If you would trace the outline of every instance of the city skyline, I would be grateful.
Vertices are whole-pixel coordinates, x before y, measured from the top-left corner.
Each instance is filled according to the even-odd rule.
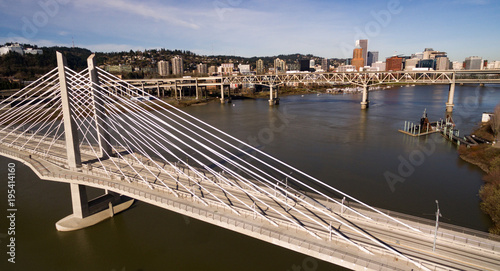
[[[328,58],[350,58],[357,39],[369,39],[369,51],[378,51],[381,59],[395,55],[411,55],[428,47],[447,52],[451,61],[461,61],[470,56],[478,56],[491,61],[500,60],[500,52],[496,45],[500,44],[500,38],[489,31],[491,25],[499,25],[497,14],[500,9],[500,3],[488,0],[413,1],[409,0],[361,1],[355,5],[350,1],[332,1],[318,0],[306,2],[296,1],[239,1],[219,0],[205,2],[196,0],[179,2],[150,0],[135,4],[128,0],[93,1],[43,0],[38,2],[26,1],[0,0],[0,43],[13,42],[36,44],[40,46],[77,46],[100,52],[139,50],[162,48],[187,50],[204,55],[268,56],[299,53]]]

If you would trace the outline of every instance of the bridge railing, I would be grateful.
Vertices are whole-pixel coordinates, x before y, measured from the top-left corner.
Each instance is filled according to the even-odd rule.
[[[496,242],[500,242],[500,236],[464,227],[440,222],[437,236],[443,239],[478,247],[482,249],[500,252],[500,246],[496,243],[484,241],[486,240],[491,240]],[[435,221],[428,219],[396,212],[378,208],[378,209],[386,214],[396,218],[405,219],[405,220],[415,222],[412,226],[429,235],[434,235],[434,231]],[[371,218],[377,222],[394,224],[384,218],[376,216]],[[369,210],[355,203],[350,203],[350,206],[359,209]],[[419,225],[426,225],[432,227],[424,227]],[[394,226],[399,227],[401,226],[393,224]],[[478,237],[476,238],[469,238],[471,237]]]
[[[245,230],[251,234],[258,233],[258,238],[264,240],[268,238],[271,240],[279,240],[284,243],[280,245],[299,251],[308,250],[319,254],[335,258],[350,264],[354,267],[359,266],[377,270],[390,268],[386,264],[374,262],[359,256],[358,254],[349,253],[342,250],[336,245],[328,245],[328,243],[321,245],[317,242],[311,242],[311,239],[301,238],[301,236],[308,236],[302,229],[291,223],[281,221],[278,223],[288,229],[295,230],[296,234],[285,234],[280,231],[274,231],[261,225],[265,221],[261,218],[257,218],[249,210],[237,208],[242,215],[240,219],[232,218],[231,213],[233,212],[227,206],[215,201],[208,201],[212,207],[226,211],[226,214],[215,212],[197,207],[193,205],[173,200],[162,196],[168,194],[168,191],[163,187],[156,185],[154,190],[150,190],[147,186],[141,183],[137,183],[127,184],[99,179],[83,177],[71,177],[67,175],[56,174],[52,174],[52,177],[67,178],[96,184],[110,188],[110,190],[122,191],[134,197],[142,197],[142,200],[147,200],[168,206],[176,212],[194,217],[203,217],[205,221],[228,229]],[[382,255],[393,256],[385,250],[377,247],[370,247],[371,251]],[[323,231],[317,230],[313,231],[324,240],[329,240],[329,234]],[[183,193],[182,198],[191,198],[194,204],[197,200],[187,193]],[[331,237],[332,243],[336,242],[337,236]],[[258,220],[257,224],[248,221]],[[412,266],[411,262],[407,262],[408,266]],[[447,270],[445,269],[437,268],[436,270]]]

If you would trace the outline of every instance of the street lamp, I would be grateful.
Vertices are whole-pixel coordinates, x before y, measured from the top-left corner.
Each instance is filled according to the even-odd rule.
[[[436,218],[436,223],[434,239],[433,247],[433,251],[435,251],[436,243],[437,233],[438,229],[439,217],[441,217],[442,216],[440,212],[438,200],[435,201],[437,205]]]

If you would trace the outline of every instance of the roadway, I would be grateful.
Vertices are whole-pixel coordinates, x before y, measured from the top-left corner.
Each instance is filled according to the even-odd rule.
[[[14,133],[8,136],[3,132],[0,136],[5,137],[0,144],[0,153],[13,158],[25,157],[27,163],[38,166],[44,173],[38,173],[44,179],[67,182],[79,182],[86,185],[109,189],[177,212],[279,245],[352,269],[361,270],[365,268],[372,270],[387,269],[400,270],[419,269],[420,262],[430,270],[497,270],[500,265],[500,243],[483,233],[464,234],[451,226],[439,228],[436,252],[432,251],[434,232],[434,222],[408,216],[400,219],[405,223],[419,230],[418,232],[396,223],[381,215],[352,204],[354,208],[372,219],[367,219],[341,205],[323,201],[313,195],[302,202],[293,199],[291,189],[290,194],[250,182],[256,186],[255,190],[241,189],[246,185],[226,174],[220,175],[201,169],[171,166],[161,161],[151,160],[148,166],[140,163],[148,159],[138,154],[126,154],[122,148],[117,150],[124,153],[122,158],[113,157],[99,162],[90,147],[81,146],[82,159],[84,166],[82,172],[76,172],[65,169],[66,151],[64,141],[47,138],[40,142],[41,137],[20,136]],[[370,253],[365,253],[350,242],[358,244]],[[323,227],[313,222],[311,218],[323,222]],[[139,176],[156,175],[146,180]],[[16,142],[17,146],[9,146],[8,142]],[[170,206],[164,202],[173,202]],[[288,214],[287,218],[283,217],[284,213]],[[32,158],[26,158],[29,153]],[[189,206],[184,209],[179,206]],[[23,150],[18,149],[23,145]]]

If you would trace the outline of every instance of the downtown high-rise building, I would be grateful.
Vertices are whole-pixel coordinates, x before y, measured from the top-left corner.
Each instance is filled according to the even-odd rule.
[[[355,68],[357,72],[358,71],[364,67],[363,50],[361,47],[356,47],[353,51],[353,57],[351,63]]]
[[[162,60],[158,62],[158,72],[160,76],[167,76],[171,74],[170,67],[170,62],[163,60]]]
[[[328,72],[329,70],[328,61],[329,60],[325,58],[323,59],[322,59],[321,63],[321,67],[324,72]]]
[[[203,63],[199,63],[201,64],[197,64],[197,73],[200,74],[207,74],[208,72],[208,68],[207,64]]]
[[[465,60],[465,70],[478,70],[482,69],[482,64],[483,62],[481,57],[475,56],[470,56],[472,57],[467,57]]]
[[[374,63],[378,61],[379,53],[378,51],[370,51],[367,53],[367,57],[366,66],[370,66]]]
[[[277,57],[274,61],[274,66],[275,72],[286,72],[286,63],[285,61],[278,58]]]
[[[183,67],[183,60],[180,56],[176,56],[171,60],[172,64],[172,74],[177,75],[182,75],[184,70]]]
[[[257,74],[263,74],[264,72],[264,63],[262,59],[258,59],[260,60],[257,60],[256,65],[256,70]]]
[[[363,66],[365,66],[367,65],[368,51],[368,41],[367,39],[363,39],[361,40],[357,40],[355,46],[358,47],[362,48],[362,57],[364,61],[363,64]]]

